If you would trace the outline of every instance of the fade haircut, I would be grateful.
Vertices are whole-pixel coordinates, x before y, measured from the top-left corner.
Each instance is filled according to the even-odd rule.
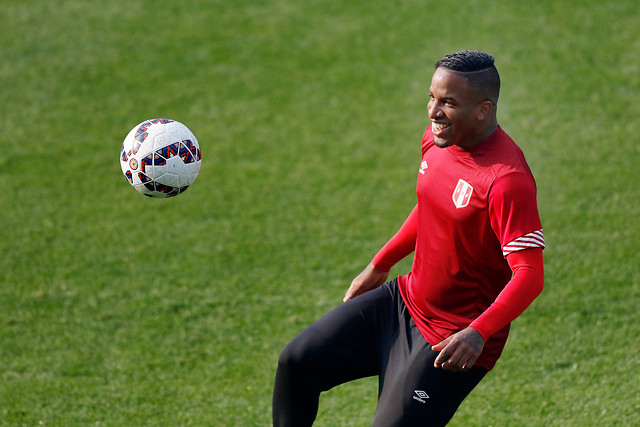
[[[473,88],[477,90],[480,96],[496,105],[499,97],[500,85],[500,78],[497,70],[494,64],[494,58],[490,55],[486,53],[474,50],[464,50],[452,54],[446,55],[435,64],[435,68],[445,68],[462,74]]]

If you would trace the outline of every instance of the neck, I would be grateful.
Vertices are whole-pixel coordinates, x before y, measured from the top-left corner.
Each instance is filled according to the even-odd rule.
[[[465,150],[467,150],[481,143],[487,139],[498,129],[498,125],[497,121],[492,121],[491,123],[481,129],[470,138],[469,139],[467,144],[466,142],[463,146],[457,145],[458,148]]]

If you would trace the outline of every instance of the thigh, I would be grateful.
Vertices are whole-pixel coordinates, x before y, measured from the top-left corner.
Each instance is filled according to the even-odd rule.
[[[324,391],[344,382],[378,374],[379,362],[378,342],[387,327],[388,312],[395,304],[390,287],[386,284],[379,288],[357,297],[335,308],[304,330],[285,346],[280,356],[298,367],[299,371],[303,372],[309,386]]]
[[[450,372],[433,366],[438,353],[432,350],[430,344],[426,342],[415,326],[412,320],[404,323],[408,329],[403,331],[401,320],[401,329],[397,343],[389,352],[387,368],[381,378],[380,396],[373,425],[386,427],[397,426],[443,426],[449,421],[463,400],[483,378],[487,371],[476,366],[467,372],[459,373]]]

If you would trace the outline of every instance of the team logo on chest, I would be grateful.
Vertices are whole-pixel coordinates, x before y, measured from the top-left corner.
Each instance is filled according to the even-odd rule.
[[[452,199],[456,208],[463,208],[467,206],[471,198],[473,192],[473,188],[470,184],[460,178],[452,195]]]

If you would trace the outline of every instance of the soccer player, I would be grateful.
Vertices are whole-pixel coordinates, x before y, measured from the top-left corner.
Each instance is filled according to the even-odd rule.
[[[500,79],[492,56],[479,51],[461,51],[444,57],[436,64],[429,91],[428,114],[431,122],[422,139],[422,157],[417,174],[417,203],[397,233],[382,247],[369,264],[352,282],[342,304],[304,330],[285,346],[280,355],[275,381],[273,401],[273,421],[276,426],[308,426],[313,424],[317,413],[320,393],[347,381],[374,375],[379,377],[378,403],[373,422],[373,426],[440,426],[449,421],[463,400],[495,364],[505,345],[510,323],[526,309],[543,289],[543,235],[537,207],[535,181],[520,149],[498,124],[496,116]],[[390,268],[413,251],[412,272],[387,282]]]

